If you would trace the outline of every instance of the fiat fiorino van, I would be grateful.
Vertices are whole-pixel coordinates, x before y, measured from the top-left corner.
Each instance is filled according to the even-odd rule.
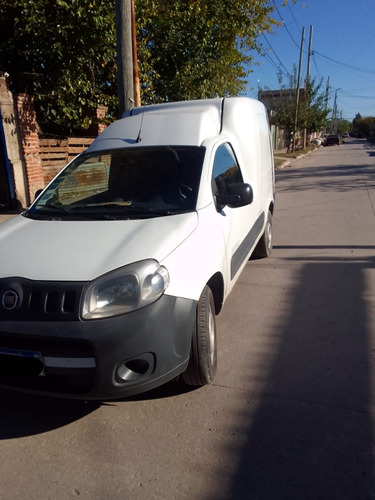
[[[51,395],[84,399],[107,399],[133,395],[156,387],[179,376],[188,384],[199,386],[213,382],[217,364],[216,326],[215,318],[251,255],[267,257],[272,250],[272,216],[274,209],[274,169],[268,122],[264,106],[256,100],[238,97],[171,103],[135,108],[105,130],[86,151],[69,163],[47,186],[28,209],[18,216],[0,225],[0,386]]]

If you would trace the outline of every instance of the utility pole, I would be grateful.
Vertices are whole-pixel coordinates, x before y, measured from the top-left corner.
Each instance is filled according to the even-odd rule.
[[[337,121],[338,115],[337,98],[337,94],[340,89],[341,91],[341,88],[339,88],[335,90],[335,95],[333,108],[332,119],[332,133],[335,134],[337,133]]]
[[[313,31],[313,27],[311,24],[310,26],[309,47],[308,50],[308,59],[307,70],[306,81],[308,81],[310,77],[311,58],[312,52],[312,41]]]
[[[136,33],[136,28],[135,5],[135,1],[131,0],[131,16],[132,38],[132,51],[133,73],[134,94],[135,106],[137,107],[141,105],[140,100],[140,86],[138,68],[137,46]]]
[[[133,107],[135,102],[134,95],[133,55],[132,42],[132,15],[131,0],[115,0],[116,16],[117,46],[118,85],[119,111],[119,117],[123,115],[124,111]]]
[[[311,63],[312,47],[312,43],[313,27],[314,26],[310,25],[310,35],[309,39],[308,58],[307,71],[305,83],[305,99],[307,111],[307,113],[309,112],[310,104],[310,99],[308,93],[308,88],[310,80],[310,69]],[[303,141],[303,147],[306,147],[307,137],[307,130],[305,126],[304,130]]]
[[[330,84],[330,77],[328,77],[326,84],[325,102],[325,110],[327,113],[328,115],[328,102],[329,98]],[[327,126],[325,129],[325,133],[327,133]],[[328,123],[327,124],[328,126]]]
[[[325,102],[325,110],[328,110],[329,91],[330,89],[330,77],[328,77],[326,84]]]
[[[297,82],[296,97],[295,117],[294,124],[294,130],[292,144],[292,153],[293,151],[294,153],[296,144],[295,145],[296,139],[297,126],[298,118],[298,112],[299,102],[300,92],[301,72],[302,62],[303,48],[304,42],[305,28],[302,29],[301,45],[300,52],[299,65]]]

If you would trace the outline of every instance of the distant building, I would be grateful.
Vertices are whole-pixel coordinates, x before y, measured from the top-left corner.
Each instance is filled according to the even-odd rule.
[[[258,94],[258,98],[266,107],[268,111],[269,116],[270,120],[276,112],[283,107],[288,106],[295,106],[296,100],[296,89],[280,89],[276,90],[259,90]],[[300,100],[303,100],[305,91],[305,89],[301,87],[299,96]]]

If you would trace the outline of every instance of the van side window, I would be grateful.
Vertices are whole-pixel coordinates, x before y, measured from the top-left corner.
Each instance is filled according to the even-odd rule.
[[[226,194],[227,188],[228,185],[234,183],[242,183],[243,181],[242,175],[233,151],[229,144],[225,143],[218,147],[215,155],[213,169],[213,183],[212,181],[213,194]]]

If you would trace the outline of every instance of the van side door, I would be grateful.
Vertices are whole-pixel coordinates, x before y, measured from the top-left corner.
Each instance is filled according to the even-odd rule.
[[[257,239],[262,229],[263,221],[259,221],[257,217],[257,210],[252,202],[243,206],[233,207],[229,206],[230,204],[223,206],[218,202],[219,196],[228,194],[230,185],[243,183],[243,176],[232,146],[228,143],[224,143],[219,145],[214,155],[212,175],[212,192],[216,203],[217,215],[217,221],[223,233],[227,253],[229,276],[226,277],[226,283],[233,282],[246,263],[249,257]]]

